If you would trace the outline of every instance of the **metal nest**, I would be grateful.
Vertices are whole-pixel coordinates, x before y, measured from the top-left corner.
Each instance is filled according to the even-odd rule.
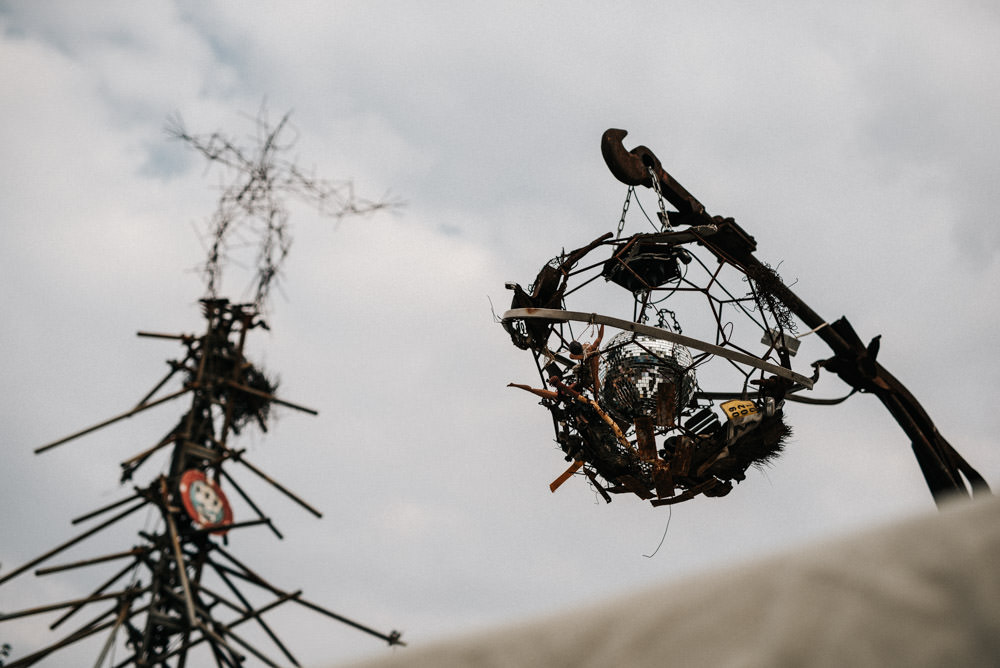
[[[533,354],[541,384],[510,384],[538,396],[552,417],[556,441],[571,466],[549,485],[553,492],[573,475],[585,477],[608,503],[615,493],[632,493],[656,506],[673,504],[699,496],[724,496],[746,477],[747,468],[768,464],[779,455],[792,430],[784,421],[786,401],[834,404],[843,400],[812,399],[796,394],[813,388],[822,367],[837,374],[857,392],[876,393],[907,433],[934,498],[986,488],[984,479],[944,440],[913,396],[876,361],[879,336],[865,346],[845,318],[828,324],[791,292],[774,269],[754,256],[756,241],[732,219],[713,215],[664,170],[654,153],[642,146],[627,152],[621,143],[627,132],[611,129],[602,137],[602,153],[612,174],[629,187],[616,233],[609,232],[570,252],[561,252],[543,266],[528,288],[508,282],[514,298],[501,320],[514,345]],[[659,209],[653,231],[622,236],[635,185],[653,188]],[[815,333],[833,349],[834,357],[814,362],[809,377],[791,368],[801,335]],[[681,332],[696,329],[697,338]]]

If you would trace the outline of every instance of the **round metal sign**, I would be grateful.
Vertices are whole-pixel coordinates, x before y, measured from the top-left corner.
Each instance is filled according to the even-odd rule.
[[[232,518],[232,510],[225,495],[216,483],[208,479],[203,471],[197,470],[188,470],[182,474],[179,486],[179,490],[182,503],[188,514],[195,523],[202,528],[210,528],[214,526],[231,524]],[[213,533],[226,533],[224,529]]]

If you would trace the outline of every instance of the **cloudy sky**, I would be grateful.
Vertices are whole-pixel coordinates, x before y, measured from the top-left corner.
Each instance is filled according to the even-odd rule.
[[[786,414],[796,433],[782,458],[722,499],[700,499],[674,507],[665,541],[655,556],[669,513],[627,496],[606,505],[578,479],[551,495],[547,486],[565,467],[544,408],[505,384],[537,379],[529,354],[516,350],[492,316],[510,304],[504,282],[529,283],[546,259],[615,228],[625,193],[599,156],[600,135],[611,126],[630,130],[626,145],[646,144],[711,213],[733,216],[758,240],[758,257],[777,266],[801,297],[829,321],[846,314],[864,340],[882,334],[880,361],[915,393],[949,441],[997,488],[1000,477],[994,410],[1000,378],[994,338],[1000,323],[1000,201],[1000,11],[990,2],[703,3],[611,3],[143,2],[0,2],[0,273],[0,363],[3,369],[0,564],[8,570],[82,531],[68,519],[128,495],[118,484],[119,462],[160,439],[184,409],[172,403],[37,457],[32,448],[132,407],[159,379],[180,346],[136,337],[135,331],[200,332],[202,226],[212,211],[220,176],[163,131],[168,117],[179,113],[193,131],[248,135],[264,99],[274,119],[290,109],[298,140],[291,156],[322,177],[352,178],[360,194],[405,200],[398,213],[332,223],[305,206],[292,210],[295,242],[267,332],[253,332],[253,359],[281,377],[283,397],[318,409],[317,418],[284,410],[267,437],[247,435],[248,458],[325,512],[317,520],[238,467],[232,471],[287,536],[280,542],[264,528],[233,532],[231,550],[272,582],[381,630],[400,629],[412,645],[597,602],[644,586],[934,509],[906,438],[875,398],[860,395],[832,409],[791,405]],[[269,619],[304,664],[318,666],[389,652],[381,642],[299,608],[284,606]],[[22,576],[0,588],[0,611],[85,596],[115,570],[95,567],[64,576]],[[46,630],[54,616],[0,624],[0,639],[23,655],[61,637]],[[129,549],[147,517],[92,538],[52,563]],[[49,665],[94,661],[101,639],[58,653]],[[803,369],[828,351],[808,338],[795,361]],[[827,375],[812,396],[839,397],[846,387]],[[230,296],[240,300],[245,284],[233,267]]]

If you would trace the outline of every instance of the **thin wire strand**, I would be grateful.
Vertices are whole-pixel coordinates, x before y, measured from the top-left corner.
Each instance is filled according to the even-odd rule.
[[[673,505],[668,506],[668,516],[666,525],[663,534],[659,543],[657,547],[653,552],[654,553],[648,555],[644,554],[642,556],[646,558],[650,558],[654,557],[662,546],[664,542],[665,538],[667,534],[672,516],[672,511]]]

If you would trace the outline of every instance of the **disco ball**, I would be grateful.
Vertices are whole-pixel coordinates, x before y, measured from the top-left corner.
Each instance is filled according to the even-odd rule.
[[[631,423],[641,417],[651,418],[656,425],[673,426],[679,413],[690,401],[695,391],[696,381],[691,355],[686,347],[669,341],[624,331],[612,337],[602,349],[599,366],[600,391],[598,401],[604,409],[615,417]]]

